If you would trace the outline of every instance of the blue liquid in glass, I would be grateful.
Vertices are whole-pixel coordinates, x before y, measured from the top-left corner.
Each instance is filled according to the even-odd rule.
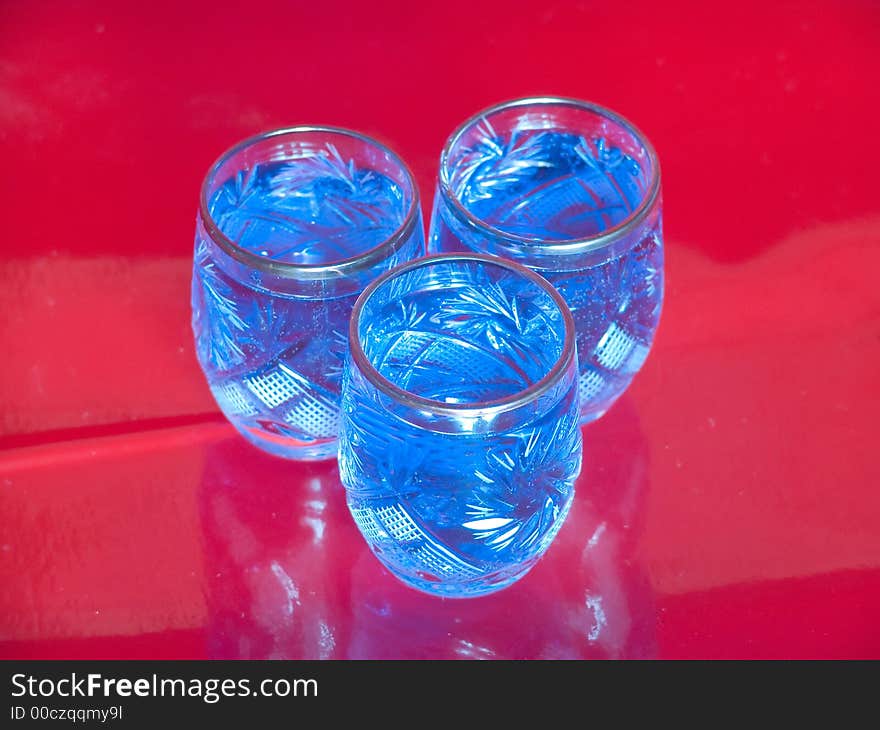
[[[423,591],[452,597],[478,595],[505,587],[526,573],[554,539],[569,509],[581,463],[575,371],[557,385],[548,405],[523,412],[486,433],[472,427],[464,415],[451,434],[447,426],[414,423],[412,417],[388,407],[388,401],[352,366],[343,392],[343,434],[340,441],[340,471],[353,517],[377,556],[399,578]],[[365,305],[360,318],[361,342],[367,357],[384,377],[409,393],[444,404],[474,405],[513,396],[535,384],[549,372],[562,352],[564,331],[561,314],[547,293],[528,280],[518,277],[493,278],[449,263],[416,269],[379,288]]]
[[[595,236],[622,224],[635,212],[647,194],[648,179],[639,163],[603,137],[589,139],[569,132],[528,130],[499,135],[487,125],[482,137],[456,161],[450,183],[460,201],[471,213],[498,230],[537,242],[565,242]],[[659,217],[656,223],[638,231],[638,240],[628,249],[603,258],[599,253],[589,265],[574,264],[569,268],[537,269],[563,294],[575,318],[580,366],[580,387],[583,421],[600,417],[628,385],[646,359],[660,316],[663,288],[663,259]],[[495,253],[491,239],[479,238],[462,226],[451,232],[447,221],[439,221],[435,215],[432,249],[448,251],[466,249]]]
[[[453,183],[461,201],[473,214],[498,229],[538,241],[555,240],[572,240],[597,234],[620,223],[638,206],[644,195],[645,183],[639,163],[601,138],[591,142],[575,134],[547,131],[531,135],[514,135],[507,139],[500,137],[485,141],[468,160],[467,165],[457,170]]]
[[[341,373],[347,347],[347,325],[358,291],[341,295],[328,283],[322,296],[293,298],[254,288],[228,275],[214,259],[209,242],[197,237],[193,294],[194,326],[199,356],[213,394],[224,413],[248,439],[280,455],[313,458],[333,455],[338,432]],[[410,201],[398,184],[375,169],[358,168],[340,157],[331,143],[307,158],[259,164],[232,177],[217,189],[208,203],[212,218],[227,238],[255,255],[290,264],[331,264],[363,254],[387,240],[403,223]],[[410,243],[420,250],[422,234],[417,231]],[[418,255],[408,244],[399,255]],[[390,259],[385,269],[398,261]]]
[[[331,144],[329,153],[303,161],[258,164],[252,171],[241,171],[217,190],[211,199],[209,207],[213,218],[222,232],[239,246],[269,259],[295,264],[327,264],[360,255],[388,239],[402,223],[406,212],[407,202],[399,185],[376,170],[355,167],[334,154],[335,150]]]

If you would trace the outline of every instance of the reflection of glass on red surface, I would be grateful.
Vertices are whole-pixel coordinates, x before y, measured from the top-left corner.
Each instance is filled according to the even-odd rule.
[[[634,552],[643,518],[648,469],[648,450],[631,400],[625,397],[605,418],[585,429],[586,459],[575,502],[557,542],[529,575],[511,588],[480,599],[442,600],[411,590],[389,575],[372,555],[349,517],[334,461],[292,467],[284,461],[262,454],[237,438],[221,441],[209,449],[198,501],[205,553],[208,655],[217,658],[593,658],[650,657],[656,654],[654,597],[648,578]]]
[[[577,609],[579,631],[586,632],[590,647],[610,658],[648,658],[656,655],[655,599],[648,574],[636,551],[644,524],[649,482],[650,453],[637,411],[631,398],[626,395],[599,421],[584,428],[585,455],[581,478],[578,485],[580,499],[576,499],[567,529],[559,540],[571,552],[552,563],[560,573],[564,594]]]
[[[235,437],[209,449],[198,503],[204,536],[207,604],[208,608],[207,651],[212,658],[339,658],[339,633],[344,626],[338,565],[346,565],[345,553],[359,536],[350,521],[334,460],[296,466],[264,454]]]

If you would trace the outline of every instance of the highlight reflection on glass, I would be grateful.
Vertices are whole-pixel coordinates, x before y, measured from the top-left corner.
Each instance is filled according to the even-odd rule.
[[[425,592],[448,596],[473,596],[498,590],[521,578],[545,551],[561,527],[570,506],[581,460],[576,351],[572,318],[560,296],[546,281],[521,266],[492,257],[470,254],[426,258],[396,268],[368,287],[355,305],[350,325],[350,353],[343,382],[340,471],[352,515],[376,556],[401,580]]]
[[[442,154],[429,239],[430,252],[476,251],[510,258],[542,274],[563,294],[575,318],[580,366],[581,417],[584,422],[600,418],[624,391],[648,355],[659,320],[663,294],[663,262],[659,163],[649,142],[636,128],[615,113],[589,103],[557,98],[535,98],[515,101],[490,108],[464,123],[448,140]]]
[[[204,179],[196,234],[192,294],[193,324],[198,358],[218,405],[240,433],[262,449],[293,459],[320,459],[335,456],[338,436],[340,379],[347,345],[345,333],[355,299],[369,281],[390,268],[423,253],[424,244],[417,191],[408,169],[391,151],[369,138],[342,129],[302,127],[271,132],[242,142],[220,158]]]

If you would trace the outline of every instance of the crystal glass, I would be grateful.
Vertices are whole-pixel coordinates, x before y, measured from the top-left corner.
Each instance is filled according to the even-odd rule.
[[[576,351],[573,320],[561,297],[545,280],[522,266],[495,257],[469,254],[429,257],[402,265],[370,285],[356,302],[349,329],[350,352],[343,383],[339,465],[350,511],[374,553],[392,573],[409,585],[426,592],[451,597],[475,596],[501,589],[522,577],[550,545],[569,510],[581,461]]]
[[[442,153],[428,246],[430,252],[477,251],[512,259],[542,274],[562,293],[575,318],[579,359],[582,422],[599,418],[624,391],[648,355],[660,317],[663,294],[660,167],[651,144],[632,124],[613,112],[587,102],[557,98],[534,98],[514,101],[487,109],[463,124],[449,138]]]
[[[192,293],[193,327],[198,358],[218,406],[241,434],[256,445],[277,455],[298,459],[319,459],[335,456],[337,446],[341,373],[347,348],[347,325],[356,297],[372,279],[396,265],[425,253],[418,195],[414,180],[403,162],[384,145],[352,131],[323,127],[299,127],[274,131],[243,141],[220,157],[207,174],[202,186],[196,232]]]

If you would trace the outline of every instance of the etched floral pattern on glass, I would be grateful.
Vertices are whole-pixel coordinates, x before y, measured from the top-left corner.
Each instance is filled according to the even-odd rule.
[[[480,257],[440,257],[400,268],[364,295],[350,327],[357,344],[347,367],[343,389],[343,418],[340,445],[340,471],[353,517],[378,558],[401,580],[423,591],[448,596],[471,596],[498,590],[522,577],[546,550],[563,523],[570,505],[581,458],[576,360],[572,319],[549,285],[519,266]]]

